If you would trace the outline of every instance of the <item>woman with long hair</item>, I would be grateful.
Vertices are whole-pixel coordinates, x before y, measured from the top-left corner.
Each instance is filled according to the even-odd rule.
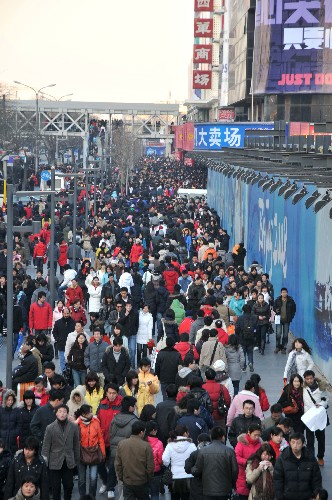
[[[82,333],[77,336],[77,337],[69,352],[67,359],[68,364],[71,366],[74,383],[74,388],[85,383],[87,368],[84,363],[84,354],[86,349],[88,345],[85,335]]]
[[[248,458],[246,469],[246,482],[251,486],[249,496],[249,500],[261,499],[264,500],[273,500],[275,497],[275,492],[273,482],[273,466],[276,456],[272,447],[267,443],[263,443],[257,451]]]
[[[257,320],[255,338],[256,336],[256,347],[258,347],[260,354],[264,355],[266,338],[267,333],[269,324],[269,320],[271,312],[269,304],[264,300],[264,296],[262,293],[258,293],[257,302],[253,304],[252,310],[252,314]]]
[[[183,425],[177,425],[174,430],[170,432],[170,438],[162,457],[163,463],[166,467],[170,466],[173,479],[171,489],[171,500],[189,500],[190,490],[190,484],[189,479],[193,477],[192,475],[185,472],[185,462],[192,452],[196,450],[196,446],[189,437],[189,432],[187,427]]]
[[[284,372],[284,380],[289,381],[292,374],[299,374],[302,378],[305,371],[314,369],[314,364],[313,360],[311,356],[311,349],[303,338],[296,338],[292,344],[287,361]]]
[[[266,392],[259,384],[261,380],[261,378],[259,374],[254,373],[250,376],[250,380],[255,383],[255,391],[254,389],[255,394],[259,397],[261,407],[263,412],[269,410],[270,406],[270,404],[268,400]]]
[[[301,418],[304,413],[303,386],[303,378],[298,374],[291,375],[289,383],[284,387],[281,395],[278,401],[283,407],[283,412],[288,418],[292,420],[292,427],[294,432],[304,433],[305,426],[302,421]]]
[[[78,386],[81,390],[82,389],[85,400],[92,408],[94,416],[97,412],[98,407],[100,402],[103,397],[104,393],[103,389],[100,384],[100,380],[96,372],[90,371],[85,378],[85,384]]]
[[[277,426],[273,426],[270,432],[270,438],[269,443],[273,449],[274,450],[276,459],[278,459],[280,455],[280,454],[288,445],[287,441],[284,438],[284,434],[283,430],[279,427]]]
[[[86,476],[87,468],[89,471],[89,493],[94,498],[96,498],[98,471],[98,464],[94,465],[88,464],[84,462],[84,448],[99,447],[103,459],[105,459],[106,454],[104,441],[100,425],[98,418],[93,415],[91,406],[87,404],[84,404],[75,412],[76,422],[79,428],[80,439],[81,459],[78,465],[78,483],[79,493],[81,496],[86,495]]]
[[[235,447],[235,454],[239,469],[238,476],[236,483],[236,491],[239,497],[239,500],[247,500],[249,493],[249,489],[247,485],[246,478],[246,467],[248,458],[253,454],[257,452],[263,442],[260,438],[261,432],[261,428],[259,424],[253,423],[255,424],[250,424],[248,430],[246,434],[240,434],[237,439],[237,443]]]

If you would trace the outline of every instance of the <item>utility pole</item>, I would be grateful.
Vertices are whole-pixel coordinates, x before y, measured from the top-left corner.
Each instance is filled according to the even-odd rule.
[[[6,369],[6,385],[7,389],[12,389],[12,370],[13,348],[13,234],[12,229],[14,225],[13,212],[13,189],[12,178],[11,182],[7,184],[7,336]]]
[[[51,199],[51,227],[50,250],[50,263],[49,261],[50,268],[49,277],[49,281],[51,300],[51,307],[54,308],[55,298],[55,284],[54,277],[55,273],[54,266],[54,262],[55,254],[54,256],[55,238],[55,228],[54,224],[55,220],[55,197],[54,193],[55,189],[55,168],[54,165],[51,169],[51,192],[52,190]]]

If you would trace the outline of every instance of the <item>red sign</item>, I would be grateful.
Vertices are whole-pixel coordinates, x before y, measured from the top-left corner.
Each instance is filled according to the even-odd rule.
[[[174,127],[175,131],[174,146],[175,149],[183,149],[183,125],[179,125]]]
[[[194,18],[194,37],[203,38],[213,38],[213,19]]]
[[[212,62],[212,44],[196,44],[194,45],[193,56],[193,62],[196,63],[206,63],[211,64]]]
[[[195,12],[212,12],[213,10],[213,0],[195,0],[195,3],[194,8]]]
[[[178,151],[174,153],[174,160],[177,162],[181,162],[183,153],[182,151]]]
[[[183,125],[183,149],[186,151],[192,151],[194,148],[194,124],[193,122],[189,122]]]
[[[211,89],[212,87],[212,71],[208,70],[207,71],[201,70],[193,70],[193,89]]]
[[[191,167],[194,166],[194,159],[192,158],[185,158],[184,161],[184,165],[187,166]]]
[[[223,108],[218,110],[218,121],[231,122],[235,120],[235,109],[233,108]]]

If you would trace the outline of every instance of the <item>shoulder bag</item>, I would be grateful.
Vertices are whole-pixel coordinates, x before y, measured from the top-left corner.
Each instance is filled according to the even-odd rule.
[[[101,450],[98,444],[97,445],[88,447],[80,446],[80,459],[83,464],[88,465],[97,465],[103,462],[104,460]]]
[[[163,336],[160,339],[157,344],[157,351],[159,351],[165,348],[166,346],[166,335],[164,322],[162,321],[163,332]]]

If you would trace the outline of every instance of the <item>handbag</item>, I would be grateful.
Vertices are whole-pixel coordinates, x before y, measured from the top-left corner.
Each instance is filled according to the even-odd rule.
[[[155,345],[152,350],[152,352],[150,357],[151,365],[151,369],[153,370],[155,369],[156,361],[158,353],[157,347]]]
[[[161,479],[162,483],[167,486],[171,485],[173,480],[173,477],[171,469],[171,464],[168,465],[170,466],[165,467],[162,474]]]
[[[98,444],[94,446],[87,447],[81,446],[80,449],[80,459],[83,464],[88,465],[97,465],[103,462],[104,460],[101,450]]]
[[[163,336],[160,339],[157,344],[157,351],[159,351],[165,348],[166,346],[166,335],[164,322],[162,321],[163,332]]]
[[[284,414],[288,415],[297,413],[299,410],[298,406],[295,400],[290,396],[290,400],[291,404],[287,406],[286,405],[283,409]]]

